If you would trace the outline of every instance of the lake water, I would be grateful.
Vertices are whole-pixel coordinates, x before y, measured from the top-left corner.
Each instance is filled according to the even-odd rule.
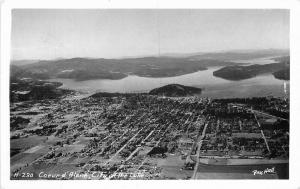
[[[91,94],[97,92],[118,92],[122,93],[129,92],[147,92],[151,89],[174,83],[183,85],[199,87],[204,89],[201,96],[206,97],[219,98],[242,97],[265,96],[271,95],[274,96],[289,96],[289,81],[277,80],[272,74],[257,76],[257,77],[240,81],[231,81],[212,76],[214,71],[221,67],[211,67],[207,70],[201,71],[174,77],[157,78],[141,77],[134,75],[129,75],[128,77],[118,80],[101,79],[82,81],[77,81],[70,79],[51,79],[51,81],[56,81],[64,83],[60,88],[65,88],[80,91]]]

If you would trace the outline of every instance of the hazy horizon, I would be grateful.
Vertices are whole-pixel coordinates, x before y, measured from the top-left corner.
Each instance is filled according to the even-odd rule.
[[[250,51],[254,51],[273,50],[278,50],[287,51],[291,50],[289,48],[283,49],[274,49],[270,48],[268,49],[237,49],[225,50],[201,52],[196,52],[178,53],[165,53],[160,55],[150,54],[140,55],[134,56],[129,56],[111,57],[106,58],[104,57],[87,57],[79,56],[69,57],[65,57],[47,58],[49,59],[43,58],[39,58],[33,59],[35,58],[29,59],[11,59],[11,61],[30,61],[43,60],[47,60],[51,61],[51,60],[70,59],[80,58],[91,59],[118,59],[137,58],[156,57],[172,57],[172,56],[176,57],[182,55],[181,57],[185,57],[187,55],[191,54],[204,53],[202,54],[211,53],[228,53],[233,52]]]
[[[46,60],[81,57],[88,58],[118,58],[154,56],[169,54],[177,54],[199,53],[241,50],[280,49],[289,49],[289,11],[281,9],[226,9],[222,10],[208,9],[161,10],[147,9],[118,10],[112,9],[69,10],[41,9],[13,9],[12,14],[12,32],[11,39],[12,43],[11,56],[12,60]]]

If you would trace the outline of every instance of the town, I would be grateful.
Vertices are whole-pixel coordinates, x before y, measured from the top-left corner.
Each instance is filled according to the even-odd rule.
[[[289,157],[289,111],[288,100],[271,97],[266,97],[246,99],[212,99],[195,96],[187,97],[170,97],[142,94],[125,94],[109,95],[100,93],[84,98],[71,95],[67,98],[11,103],[11,179],[22,179],[19,173],[31,173],[33,179],[37,179],[42,171],[48,174],[62,174],[67,171],[85,175],[85,177],[76,177],[71,175],[68,179],[200,179],[206,174],[204,166],[222,166],[233,170],[238,164],[246,167],[239,171],[245,172],[250,176],[252,167],[271,164],[275,166],[276,171],[286,171]],[[270,174],[262,178],[277,178],[288,173],[279,173],[277,174]],[[102,173],[102,177],[94,177],[95,173]],[[54,179],[66,179],[64,176]],[[215,172],[219,172],[218,168],[214,168]]]

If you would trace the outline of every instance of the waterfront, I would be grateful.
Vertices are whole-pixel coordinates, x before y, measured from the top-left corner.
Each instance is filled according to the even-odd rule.
[[[91,94],[97,92],[118,92],[122,93],[141,92],[149,92],[151,89],[173,83],[191,86],[199,87],[204,89],[201,96],[206,97],[220,98],[237,97],[269,96],[269,95],[281,97],[289,95],[289,81],[277,80],[272,74],[262,75],[249,79],[238,81],[231,81],[212,76],[213,72],[221,67],[210,67],[206,70],[174,77],[155,78],[145,77],[141,77],[134,75],[130,75],[125,78],[117,80],[101,79],[81,81],[77,81],[70,79],[51,79],[50,81],[62,82],[64,84],[60,87],[74,90],[86,92]],[[284,86],[286,84],[286,91],[285,93]]]

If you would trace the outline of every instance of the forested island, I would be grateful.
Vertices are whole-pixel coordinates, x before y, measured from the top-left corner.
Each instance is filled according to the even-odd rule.
[[[275,78],[279,79],[288,80],[289,80],[289,57],[279,57],[281,58],[277,58],[273,59],[280,62],[275,63],[260,65],[256,64],[247,66],[233,65],[235,66],[227,66],[213,72],[214,76],[229,80],[236,81],[253,78],[259,75],[266,74],[273,74]]]
[[[177,84],[171,84],[157,88],[154,89],[149,92],[150,95],[166,96],[171,97],[177,97],[190,96],[197,95],[201,94],[202,89],[194,87],[181,85]]]

